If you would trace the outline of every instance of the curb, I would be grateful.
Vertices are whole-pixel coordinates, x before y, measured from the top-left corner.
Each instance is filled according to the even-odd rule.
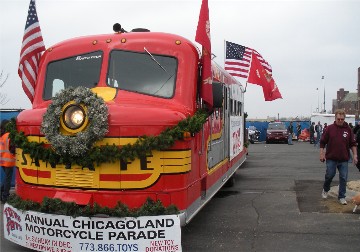
[[[355,191],[348,188],[347,187],[346,194],[346,198],[344,198],[348,201],[351,201],[353,197],[360,193],[359,191]],[[338,197],[338,194],[339,186],[335,186],[331,187],[331,188],[328,193],[329,196],[336,198]]]

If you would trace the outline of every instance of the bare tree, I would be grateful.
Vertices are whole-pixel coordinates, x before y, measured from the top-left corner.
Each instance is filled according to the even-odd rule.
[[[6,74],[6,76],[4,76],[3,71],[3,69],[0,74],[0,90],[3,87],[7,80],[9,76],[9,74]],[[7,98],[7,94],[4,93],[0,91],[0,105],[4,105],[9,102],[9,99]]]

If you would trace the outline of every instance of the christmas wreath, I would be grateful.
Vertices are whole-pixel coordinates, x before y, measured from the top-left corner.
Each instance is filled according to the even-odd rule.
[[[43,121],[41,126],[41,130],[44,134],[46,138],[51,144],[57,154],[61,156],[80,157],[89,151],[95,142],[102,139],[108,131],[108,109],[103,99],[92,92],[90,89],[81,86],[74,89],[71,87],[63,90],[56,94],[43,117]],[[71,101],[76,105],[82,105],[86,110],[85,115],[89,122],[85,129],[75,134],[63,134],[60,129],[61,127],[61,117],[63,116],[64,108]]]

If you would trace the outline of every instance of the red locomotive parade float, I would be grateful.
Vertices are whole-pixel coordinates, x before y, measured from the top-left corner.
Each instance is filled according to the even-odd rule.
[[[120,203],[131,209],[139,209],[150,200],[161,203],[164,208],[174,207],[181,226],[187,224],[225,183],[233,183],[233,175],[246,159],[247,150],[244,144],[245,134],[244,91],[242,85],[216,63],[212,62],[212,106],[206,105],[200,95],[202,76],[201,53],[192,42],[181,36],[138,29],[126,33],[117,23],[114,27],[115,34],[86,36],[72,39],[56,44],[45,51],[40,61],[32,109],[24,110],[18,115],[11,131],[12,136],[17,145],[16,200],[40,204],[46,199],[58,199],[64,202],[72,202],[81,208],[96,206],[114,210]],[[49,220],[27,214],[25,218],[32,224],[42,224],[41,220],[52,226],[59,219],[57,227],[90,228],[90,224],[83,225],[61,221],[60,215]],[[36,231],[36,227],[26,226],[27,231],[32,231],[44,237],[53,235],[52,231]],[[147,219],[145,226],[165,225],[166,221]],[[16,203],[7,213],[7,218],[13,217],[15,222],[20,218],[11,210],[16,210]],[[76,239],[76,235],[72,233],[67,237],[65,230],[60,237]],[[36,238],[26,235],[26,247]],[[97,240],[110,240],[118,235],[109,234],[107,238]],[[107,224],[114,229],[119,228],[118,224]],[[95,224],[98,229],[105,228],[103,224]],[[17,229],[12,221],[9,230]],[[86,250],[83,246],[78,245],[77,249]],[[125,251],[142,251],[134,248]],[[122,251],[120,248],[106,251]],[[158,233],[156,238],[164,238]],[[136,228],[144,227],[137,223]]]
[[[62,164],[55,164],[57,159],[44,161],[20,148],[16,151],[18,171],[16,192],[21,198],[39,202],[45,197],[72,200],[81,205],[97,203],[101,206],[114,207],[118,200],[132,208],[141,206],[147,198],[159,200],[166,206],[173,204],[180,210],[182,223],[188,222],[194,215],[224,184],[245,160],[244,133],[243,92],[241,85],[216,64],[212,64],[214,99],[214,109],[206,115],[199,132],[191,132],[192,125],[177,125],[186,118],[201,118],[201,113],[196,113],[203,105],[198,95],[199,75],[199,51],[189,40],[176,35],[148,32],[129,32],[92,36],[72,39],[49,48],[42,56],[35,95],[32,109],[22,111],[17,118],[16,126],[31,142],[44,143],[44,148],[52,146],[56,154],[62,157]],[[145,154],[135,158],[128,156],[115,160],[113,146],[121,153],[122,147],[132,145],[139,147],[132,152]],[[162,145],[176,137],[163,133],[177,126],[181,135],[170,148],[162,149]],[[143,136],[160,136],[153,144],[158,150],[145,149],[140,143],[148,143]],[[92,150],[91,156],[85,155],[93,143],[97,147],[106,147]],[[96,154],[103,161],[97,166]]]

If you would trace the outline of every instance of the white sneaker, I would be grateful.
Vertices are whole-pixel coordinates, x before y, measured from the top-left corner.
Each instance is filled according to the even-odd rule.
[[[340,198],[339,200],[340,204],[345,205],[347,205],[347,200],[346,202],[345,198]]]
[[[324,188],[322,192],[322,197],[323,199],[327,199],[328,195],[328,192],[324,191]]]

